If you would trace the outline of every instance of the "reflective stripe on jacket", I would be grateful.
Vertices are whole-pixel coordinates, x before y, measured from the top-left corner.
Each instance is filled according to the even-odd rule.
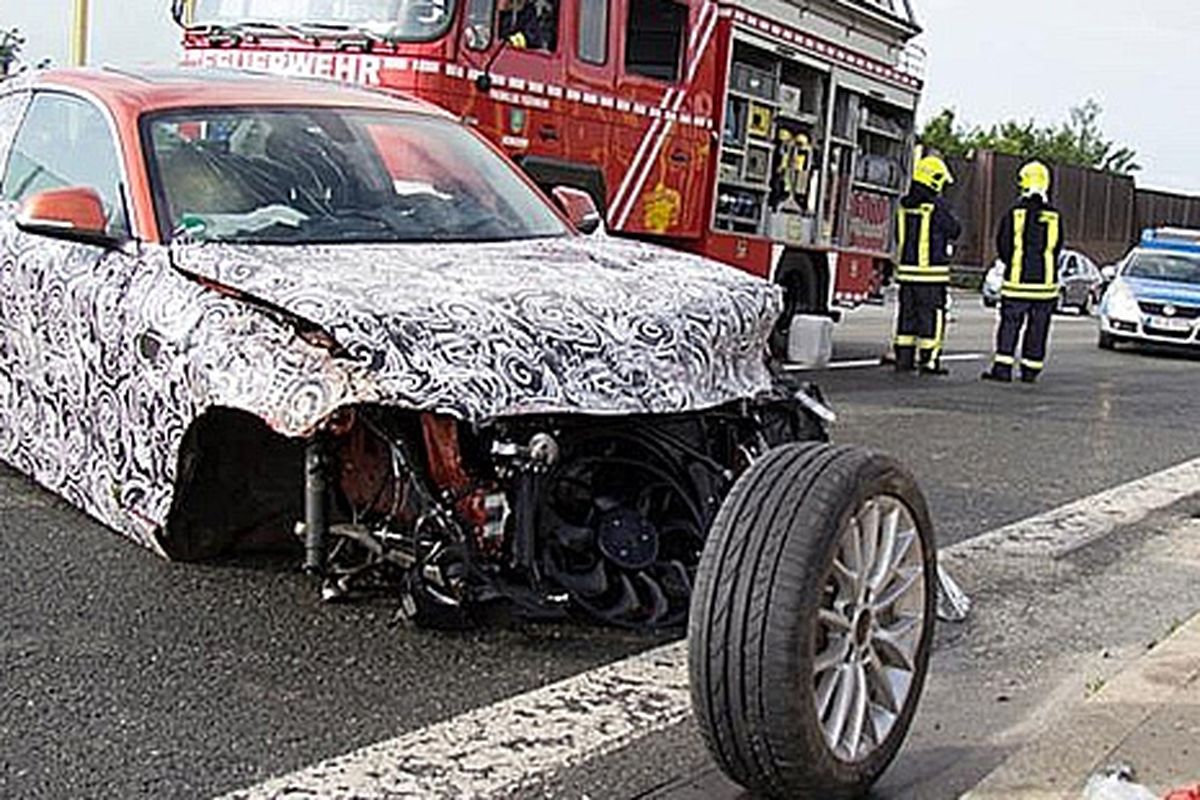
[[[1020,300],[1054,300],[1061,290],[1058,281],[1058,259],[1063,246],[1063,230],[1061,214],[1039,197],[1035,195],[1021,200],[1004,219],[997,234],[997,249],[1006,267],[1001,292],[1002,297]]]

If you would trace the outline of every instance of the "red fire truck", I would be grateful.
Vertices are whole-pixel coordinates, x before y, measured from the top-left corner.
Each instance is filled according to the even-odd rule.
[[[895,203],[905,187],[913,143],[914,115],[922,85],[919,52],[911,42],[919,32],[908,0],[176,0],[175,16],[185,29],[185,61],[197,65],[249,69],[351,82],[404,91],[443,106],[486,133],[543,185],[571,185],[590,191],[611,232],[653,240],[709,256],[771,279],[786,287],[790,321],[796,313],[837,318],[834,305],[861,302],[877,291],[890,254]]]

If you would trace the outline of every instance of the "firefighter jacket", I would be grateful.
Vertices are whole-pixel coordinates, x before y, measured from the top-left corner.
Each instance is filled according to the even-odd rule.
[[[897,232],[897,261],[896,280],[903,283],[948,284],[950,276],[950,259],[949,244],[961,235],[961,227],[945,199],[928,187],[914,183],[909,193],[901,199],[898,209]]]
[[[1060,213],[1039,196],[1033,195],[1018,202],[1002,221],[997,236],[997,248],[1001,259],[1006,266],[1001,292],[1002,297],[1018,300],[1054,300],[1059,294],[1057,260],[1062,250],[1064,237]]]

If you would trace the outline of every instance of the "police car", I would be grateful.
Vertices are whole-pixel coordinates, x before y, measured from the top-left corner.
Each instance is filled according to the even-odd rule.
[[[1177,345],[1200,345],[1200,230],[1159,228],[1145,230],[1140,243],[1118,266],[1101,303],[1099,347],[1110,350],[1122,342],[1143,342]]]

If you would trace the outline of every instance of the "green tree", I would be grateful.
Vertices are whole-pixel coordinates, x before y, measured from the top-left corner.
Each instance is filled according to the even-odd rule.
[[[25,39],[20,34],[17,28],[6,30],[0,30],[0,77],[6,76],[12,64],[16,59],[25,43]]]
[[[975,150],[992,150],[1001,153],[1128,174],[1140,170],[1135,150],[1120,145],[1105,137],[1100,124],[1103,110],[1099,103],[1089,99],[1081,105],[1070,109],[1068,121],[1056,126],[1039,125],[1032,119],[1026,121],[1008,120],[985,128],[977,126],[967,127],[960,124],[953,109],[947,108],[927,122],[920,137],[924,146],[948,156],[967,156]]]

